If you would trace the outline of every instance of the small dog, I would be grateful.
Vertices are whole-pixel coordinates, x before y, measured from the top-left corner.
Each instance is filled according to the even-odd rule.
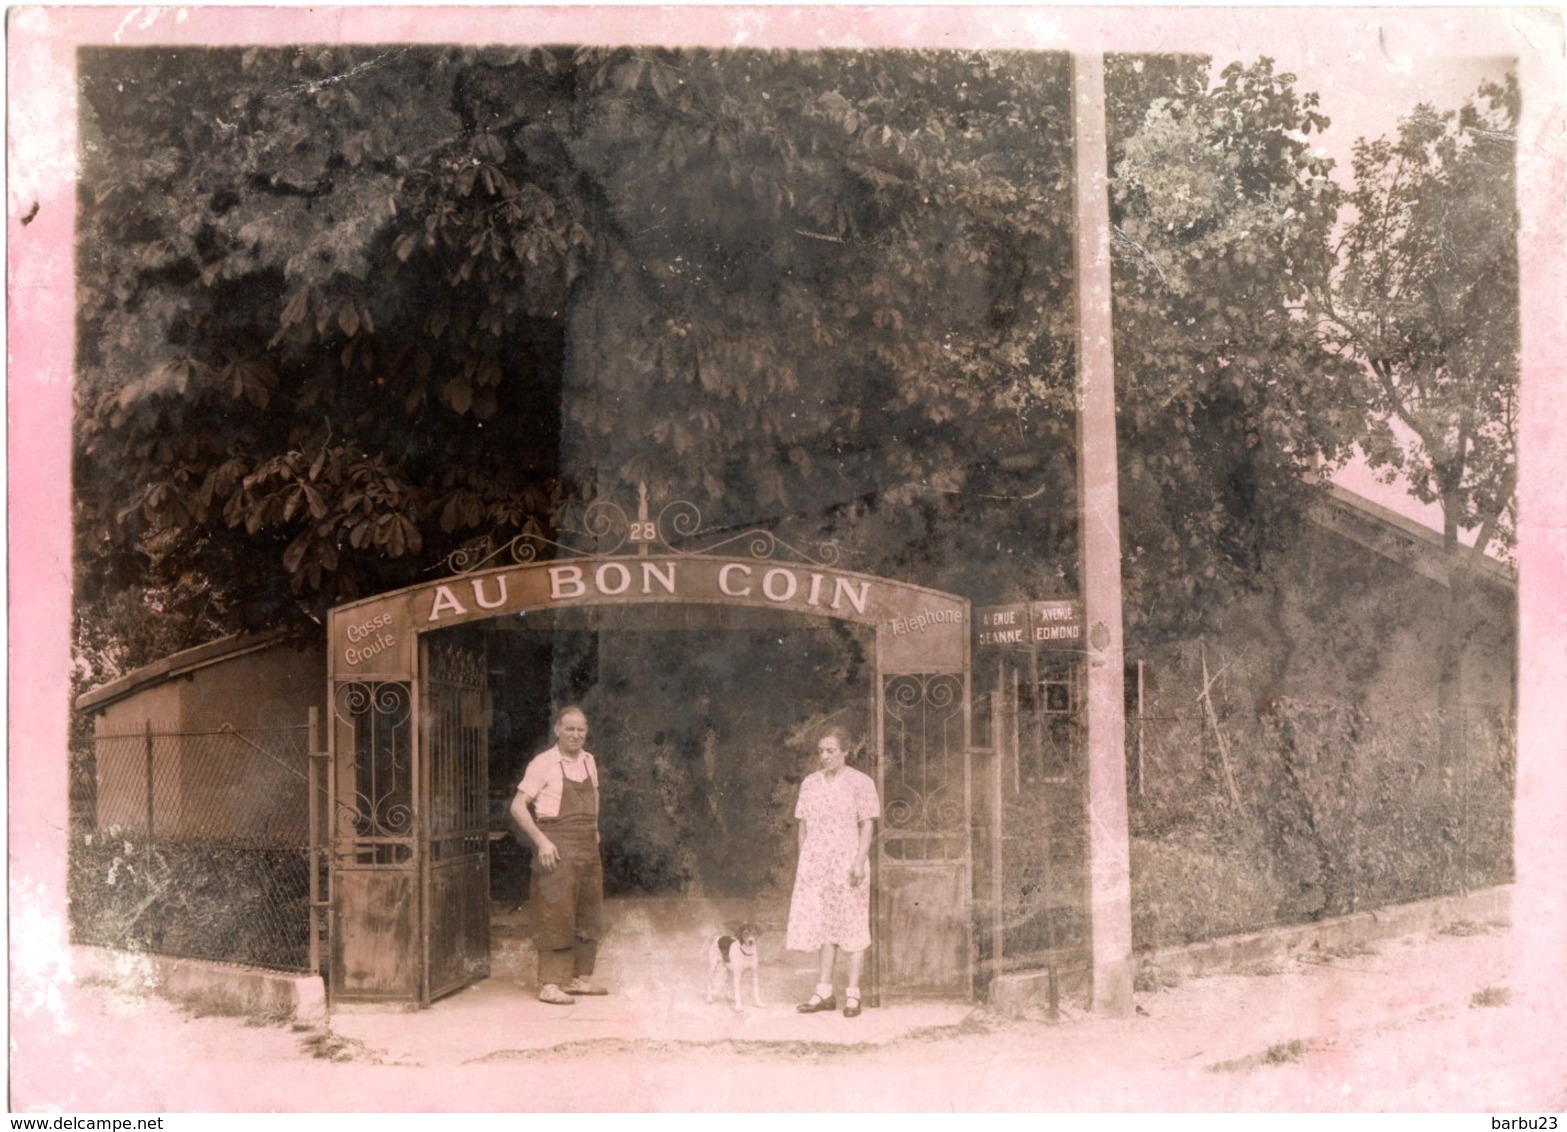
[[[715,985],[721,970],[728,970],[732,987],[732,1008],[737,1011],[742,1010],[742,979],[747,971],[751,974],[753,1003],[758,1007],[765,1006],[760,993],[757,942],[761,930],[754,924],[747,923],[738,927],[733,934],[721,934],[712,940],[708,949],[708,979],[706,1002],[713,1003]]]

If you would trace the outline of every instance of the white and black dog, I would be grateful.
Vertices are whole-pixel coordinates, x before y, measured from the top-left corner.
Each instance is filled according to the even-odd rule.
[[[742,980],[746,972],[751,974],[753,1003],[759,1007],[765,1006],[760,994],[757,942],[761,930],[754,924],[748,923],[739,926],[733,934],[725,933],[713,938],[708,947],[708,977],[706,1001],[712,1003],[720,971],[727,971],[732,985],[732,1005],[734,1010],[742,1010]]]

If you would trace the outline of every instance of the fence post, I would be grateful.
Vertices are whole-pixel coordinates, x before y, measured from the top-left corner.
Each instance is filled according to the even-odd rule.
[[[989,693],[990,707],[990,807],[992,815],[990,858],[992,901],[990,930],[991,944],[992,981],[1004,972],[1004,914],[1005,888],[1003,875],[1005,826],[1002,781],[1004,766],[1002,709],[1003,705],[1003,662],[998,661],[996,689]]]
[[[145,759],[146,823],[146,836],[144,844],[144,857],[143,882],[146,898],[151,902],[155,895],[153,842],[155,827],[155,817],[154,739],[151,719],[145,722],[144,735]],[[146,938],[156,948],[158,941],[149,933]],[[154,909],[153,923],[159,919]]]
[[[155,780],[154,775],[154,742],[151,720],[145,723],[145,768],[146,800],[146,833],[150,865],[151,842],[154,835]]]
[[[309,966],[312,973],[321,974],[321,915],[324,905],[320,882],[324,838],[321,831],[322,810],[318,793],[325,785],[324,771],[328,754],[321,748],[319,712],[318,707],[312,706],[308,708],[308,812],[309,834],[308,869],[309,915],[308,932]]]
[[[1469,750],[1470,739],[1469,716],[1466,704],[1461,702],[1458,707],[1459,715],[1459,740],[1458,747],[1459,769],[1459,787],[1461,798],[1461,819],[1458,839],[1460,856],[1459,865],[1458,893],[1466,896],[1470,889],[1469,852],[1471,833]]]
[[[1137,661],[1136,698],[1136,792],[1140,798],[1144,793],[1144,749],[1145,733],[1144,728],[1145,662],[1142,658]]]

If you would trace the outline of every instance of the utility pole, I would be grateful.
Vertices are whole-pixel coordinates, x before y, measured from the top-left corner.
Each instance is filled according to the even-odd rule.
[[[1089,855],[1093,1009],[1113,1017],[1133,1013],[1128,825],[1126,783],[1121,562],[1108,195],[1108,175],[1103,56],[1075,52],[1072,67],[1076,225],[1078,412],[1077,416],[1079,548],[1086,633],[1086,666],[1088,779],[1087,820]]]

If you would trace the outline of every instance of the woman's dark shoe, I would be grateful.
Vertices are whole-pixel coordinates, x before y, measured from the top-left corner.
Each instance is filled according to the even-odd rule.
[[[834,996],[823,997],[814,993],[808,1001],[797,1006],[797,1012],[805,1014],[828,1011],[834,1011],[836,1007],[836,1000]]]
[[[858,997],[850,996],[846,996],[845,1004],[843,1012],[844,1016],[848,1018],[858,1017],[861,1013],[861,1003]]]

